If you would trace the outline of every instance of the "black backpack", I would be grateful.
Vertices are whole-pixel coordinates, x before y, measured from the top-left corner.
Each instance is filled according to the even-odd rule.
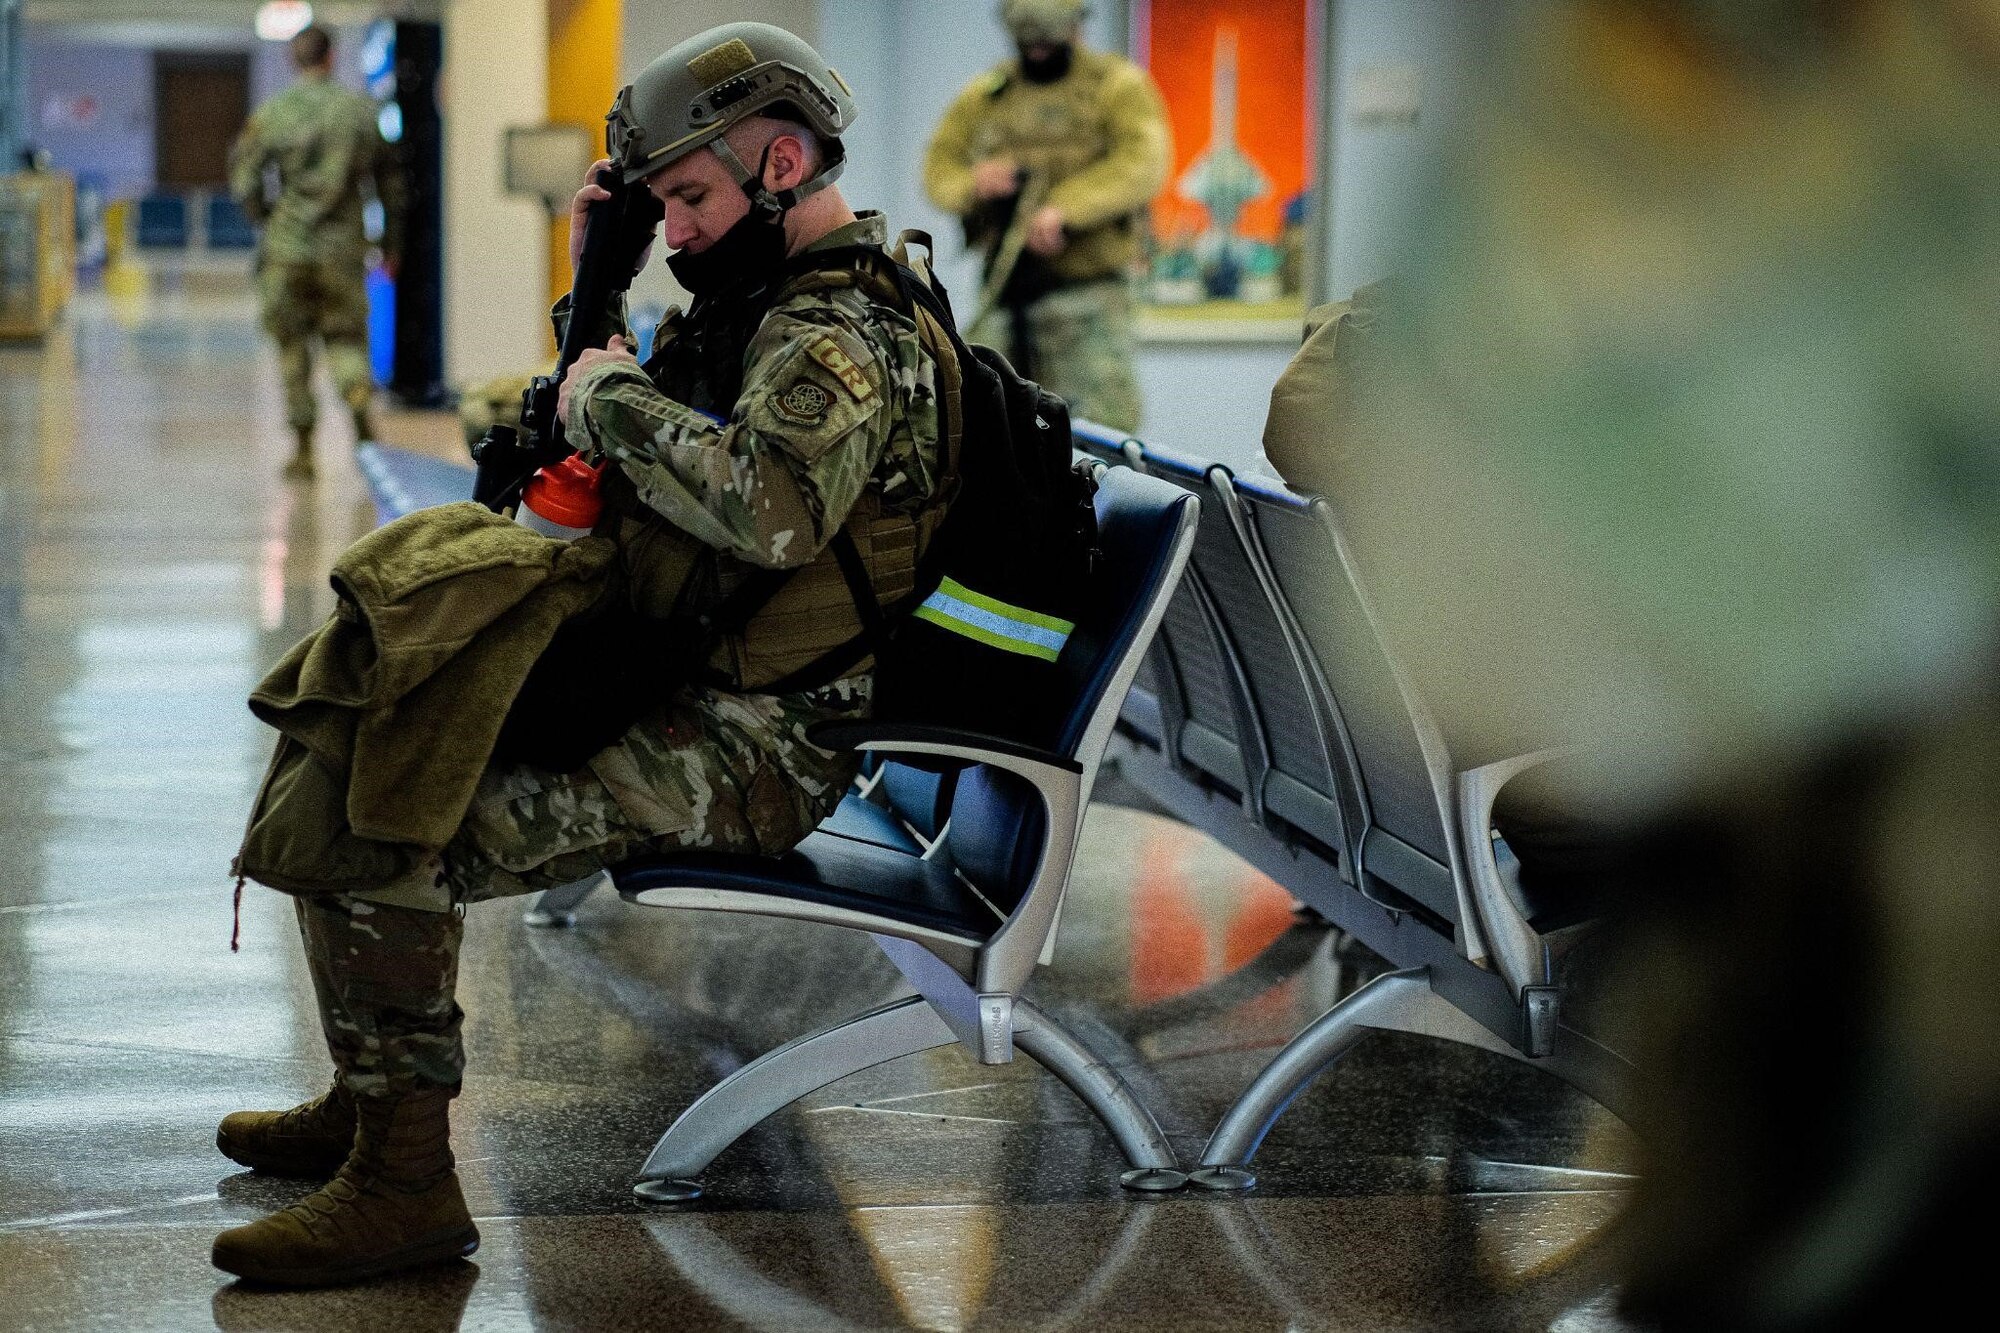
[[[827,656],[850,664],[870,650],[877,659],[872,713],[878,720],[952,727],[1042,747],[1057,745],[1063,720],[1062,678],[1056,661],[1087,604],[1097,555],[1096,484],[1087,464],[1073,462],[1068,405],[1017,373],[1000,352],[962,341],[943,284],[879,250],[863,247],[854,255],[856,267],[894,286],[898,306],[915,316],[920,309],[948,339],[961,377],[951,508],[918,566],[915,593],[890,608],[878,604],[855,549],[844,531],[833,540],[864,627],[862,641]]]

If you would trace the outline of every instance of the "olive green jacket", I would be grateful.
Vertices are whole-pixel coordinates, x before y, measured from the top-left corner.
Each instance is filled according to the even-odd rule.
[[[1077,283],[1121,273],[1139,257],[1140,215],[1165,182],[1171,159],[1171,135],[1159,91],[1148,73],[1123,57],[1078,46],[1070,73],[1054,83],[1038,85],[1020,77],[1017,61],[1009,61],[977,77],[948,107],[928,146],[924,166],[924,188],[936,207],[968,220],[971,244],[997,246],[1000,235],[980,228],[971,168],[977,163],[995,157],[1011,158],[1024,169],[1023,206],[1051,205],[1063,213],[1068,242],[1049,264],[1060,278]]]
[[[436,871],[436,856],[462,822],[511,702],[562,622],[594,602],[606,585],[613,547],[601,539],[555,542],[469,501],[417,511],[360,538],[336,563],[330,577],[341,598],[329,621],[294,647],[250,696],[251,710],[281,734],[236,862],[235,873],[295,893],[380,891]]]

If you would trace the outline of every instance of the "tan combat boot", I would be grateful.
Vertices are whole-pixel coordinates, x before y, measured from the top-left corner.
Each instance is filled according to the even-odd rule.
[[[322,1286],[355,1281],[475,1252],[479,1239],[456,1178],[448,1137],[448,1090],[431,1090],[396,1099],[356,1098],[358,1130],[353,1153],[330,1183],[294,1206],[216,1237],[211,1260],[221,1270],[251,1281],[286,1286]]]
[[[357,1122],[354,1101],[338,1081],[326,1094],[288,1110],[275,1112],[240,1111],[224,1117],[218,1129],[216,1143],[223,1156],[253,1170],[277,1176],[324,1180],[332,1176],[348,1158],[355,1144]]]

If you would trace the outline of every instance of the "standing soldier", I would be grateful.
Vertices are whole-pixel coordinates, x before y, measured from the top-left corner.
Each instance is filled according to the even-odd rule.
[[[695,303],[663,324],[643,367],[615,334],[568,369],[558,407],[571,445],[605,465],[606,531],[616,543],[633,613],[663,623],[668,641],[696,636],[744,585],[783,572],[782,587],[717,644],[697,682],[655,684],[639,721],[574,772],[498,760],[488,763],[467,816],[436,865],[401,891],[328,887],[300,894],[297,915],[337,1077],[326,1095],[284,1113],[239,1112],[223,1120],[217,1144],[233,1160],[271,1172],[333,1180],[292,1208],[218,1237],[213,1262],[238,1276],[299,1286],[348,1280],[471,1251],[477,1242],[448,1148],[447,1101],[458,1092],[465,1061],[453,992],[466,904],[566,883],[643,852],[693,847],[780,856],[835,808],[856,769],[855,755],[829,753],[806,739],[812,723],[867,716],[874,664],[847,651],[864,627],[846,568],[884,605],[908,593],[946,495],[938,385],[955,383],[948,344],[923,335],[897,297],[880,214],[854,214],[833,182],[845,161],[839,136],[855,115],[848,87],[805,41],[772,26],[744,21],[708,31],[664,53],[621,93],[610,118],[614,161],[598,163],[572,203],[571,254],[579,255],[598,168],[612,168],[662,201],[669,266]],[[681,559],[692,545],[701,563],[691,579]]]
[[[265,327],[278,344],[289,421],[298,443],[286,475],[307,479],[313,475],[312,437],[317,415],[311,381],[310,341],[318,334],[337,389],[350,410],[358,441],[373,437],[368,411],[373,388],[366,344],[367,320],[363,183],[369,182],[384,211],[383,252],[392,275],[400,254],[403,220],[403,185],[392,150],[378,131],[375,105],[331,80],[332,44],[325,30],[310,25],[291,40],[290,51],[300,79],[258,109],[231,152],[231,191],[250,217],[263,227],[257,264]],[[276,198],[267,195],[267,179],[275,174]]]
[[[1169,130],[1159,92],[1148,74],[1119,55],[1087,49],[1079,42],[1084,0],[1003,0],[999,14],[1017,45],[1018,55],[975,79],[949,107],[927,150],[924,185],[933,204],[964,219],[968,245],[984,250],[983,299],[970,338],[1005,350],[1018,368],[1069,402],[1073,414],[1124,431],[1137,430],[1140,408],[1133,362],[1132,310],[1127,273],[1138,257],[1143,210],[1164,183],[1170,160]]]

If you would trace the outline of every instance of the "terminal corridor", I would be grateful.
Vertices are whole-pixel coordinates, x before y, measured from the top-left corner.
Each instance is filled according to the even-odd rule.
[[[206,1262],[213,1233],[294,1201],[310,1186],[242,1173],[213,1149],[214,1123],[234,1108],[286,1105],[325,1087],[326,1067],[288,900],[252,884],[242,896],[240,952],[232,953],[230,858],[271,743],[243,701],[266,667],[332,609],[328,565],[376,519],[326,383],[316,485],[280,479],[291,443],[273,360],[240,274],[165,273],[150,295],[86,293],[43,345],[0,348],[0,1272],[0,1327],[316,1328],[921,1327],[1614,1328],[1605,1259],[1637,1158],[1628,1130],[1579,1094],[1496,1056],[1412,1037],[1378,1035],[1304,1095],[1264,1145],[1258,1192],[1245,1198],[1125,1196],[1110,1140],[1066,1089],[1028,1059],[984,1068],[949,1046],[852,1077],[778,1115],[716,1161],[704,1200],[683,1209],[643,1209],[629,1189],[650,1142],[699,1091],[761,1050],[898,991],[901,981],[864,936],[775,921],[633,910],[606,891],[588,899],[571,930],[529,929],[516,902],[474,909],[460,993],[473,1072],[453,1111],[466,1194],[485,1241],[473,1260],[334,1291],[278,1293],[233,1285]],[[1109,775],[1089,818],[1056,959],[1035,1000],[1117,1059],[1187,1160],[1272,1051],[1372,971],[1369,954],[1299,916],[1279,888],[1185,825],[1124,805]],[[448,417],[386,414],[385,441],[445,455],[458,447]]]

